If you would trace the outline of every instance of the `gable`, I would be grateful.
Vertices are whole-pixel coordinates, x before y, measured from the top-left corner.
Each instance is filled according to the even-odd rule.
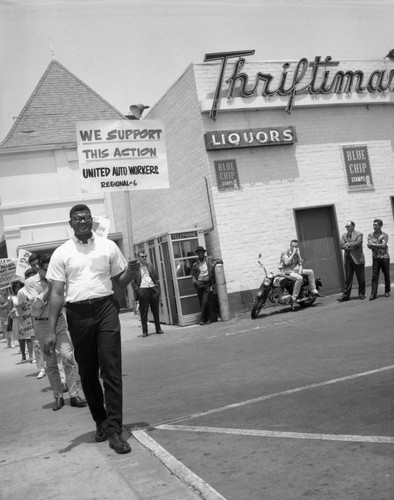
[[[49,65],[17,119],[6,137],[0,145],[0,152],[6,152],[10,149],[21,148],[54,148],[67,144],[76,145],[76,121],[92,120],[121,119],[125,116],[54,59]]]

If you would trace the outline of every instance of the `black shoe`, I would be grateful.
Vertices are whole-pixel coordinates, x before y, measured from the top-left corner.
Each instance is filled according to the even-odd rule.
[[[147,337],[148,335],[148,333],[147,332],[143,332],[142,335],[142,337]]]
[[[64,398],[62,397],[58,397],[60,398],[55,398],[55,400],[53,408],[52,407],[53,411],[55,411],[60,410],[64,405]]]
[[[344,302],[350,300],[346,297],[342,297],[344,296],[341,297],[336,300],[339,302]]]
[[[206,323],[207,325],[211,324],[211,320],[207,320]]]
[[[120,433],[114,433],[110,435],[109,436],[109,444],[110,448],[114,449],[115,452],[121,454],[129,453],[131,450],[131,448],[127,441],[125,441],[122,437]]]
[[[385,292],[385,296],[386,298],[390,297],[390,292]]]
[[[290,305],[292,310],[295,311],[296,309],[297,304],[298,306],[298,299],[293,297],[291,297],[290,300],[289,305]]]
[[[364,294],[360,295],[359,294],[359,299],[362,300],[364,300],[366,298]]]
[[[68,391],[69,389],[67,383],[62,383],[62,387],[63,393],[69,392]]]
[[[376,295],[371,295],[369,298],[370,302],[371,301],[376,299]]]
[[[165,333],[161,330],[160,330],[155,333],[157,334],[163,334]]]
[[[96,427],[95,440],[97,442],[102,442],[108,439],[107,422],[106,420],[101,422],[96,423]]]
[[[82,407],[86,407],[87,403],[86,400],[82,399],[80,396],[76,396],[74,397],[70,397],[70,405],[73,407],[77,407],[81,408]]]

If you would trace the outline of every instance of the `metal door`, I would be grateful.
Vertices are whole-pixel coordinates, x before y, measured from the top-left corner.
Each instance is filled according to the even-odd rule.
[[[170,320],[170,324],[178,324],[178,316],[176,300],[171,263],[171,260],[169,250],[169,246],[167,241],[161,241],[159,246],[160,250],[160,263],[164,279],[164,284],[166,293],[167,305],[169,312]]]
[[[327,206],[305,209],[295,209],[295,215],[296,225],[301,255],[304,260],[303,266],[306,268],[312,268],[315,273],[315,277],[321,277],[323,284],[323,293],[336,293],[341,292],[344,278],[343,275],[343,266],[341,252],[339,248],[339,237],[335,212],[333,206]]]

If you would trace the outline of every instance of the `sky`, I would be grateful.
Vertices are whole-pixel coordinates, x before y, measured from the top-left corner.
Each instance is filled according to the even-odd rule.
[[[191,63],[202,63],[206,53],[236,50],[255,50],[255,54],[247,61],[297,61],[301,58],[313,59],[317,55],[324,57],[330,55],[336,60],[383,59],[394,46],[394,0],[0,0],[0,142],[6,136],[53,57],[124,114],[129,114],[129,105],[140,103],[152,106],[158,101]]]

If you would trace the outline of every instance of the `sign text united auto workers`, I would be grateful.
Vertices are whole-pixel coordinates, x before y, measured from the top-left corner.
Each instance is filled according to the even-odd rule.
[[[118,191],[169,188],[164,129],[161,123],[155,120],[108,120],[106,121],[91,121],[77,122],[77,142],[82,192],[89,193],[112,191]]]

